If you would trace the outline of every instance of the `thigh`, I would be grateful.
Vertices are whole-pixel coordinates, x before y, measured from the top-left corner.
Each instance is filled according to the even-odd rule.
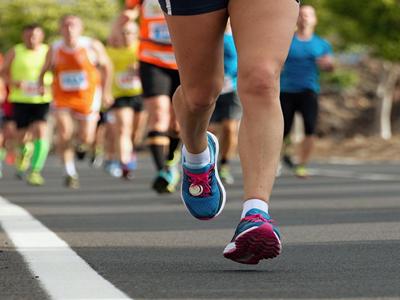
[[[58,132],[58,136],[64,140],[68,140],[72,138],[73,133],[74,129],[74,122],[70,112],[66,110],[62,110],[56,109],[54,112],[54,116],[56,124],[56,128]]]
[[[97,125],[97,119],[93,118],[89,118],[85,119],[76,119],[78,126],[79,129],[77,133],[80,139],[80,142],[87,143],[89,144],[93,142],[95,138],[96,129]]]
[[[279,75],[279,71],[287,56],[288,51],[294,32],[298,16],[299,6],[297,0],[281,0],[277,1],[273,0],[230,0],[228,8],[233,33],[238,54],[238,84],[239,89],[243,79],[249,78],[249,74],[253,74],[255,70],[263,69],[272,70],[277,78]]]
[[[132,127],[133,123],[133,110],[131,107],[127,106],[128,107],[124,107],[117,109],[114,110],[114,114],[116,123],[117,126],[121,127],[128,128]]]
[[[189,90],[198,89],[202,91],[206,88],[213,87],[217,84],[217,87],[222,86],[224,69],[223,68],[223,34],[225,29],[228,16],[226,9],[222,9],[211,13],[189,16],[166,16],[167,21],[173,44],[179,71],[182,89],[184,94]]]
[[[305,132],[306,135],[313,135],[315,132],[317,122],[318,114],[318,95],[312,91],[302,92],[298,100],[299,101],[298,105],[298,109],[303,117]]]

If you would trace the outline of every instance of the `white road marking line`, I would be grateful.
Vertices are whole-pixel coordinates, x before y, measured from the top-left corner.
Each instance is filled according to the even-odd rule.
[[[39,276],[40,283],[51,299],[99,299],[120,300],[131,299],[129,297],[106,280],[97,273],[62,240],[58,236],[43,225],[24,209],[11,203],[0,195],[0,223],[4,231],[27,263],[31,271],[35,276]]]
[[[372,173],[366,174],[361,174],[357,172],[351,171],[332,170],[320,169],[316,169],[312,168],[314,169],[309,169],[310,176],[311,175],[318,175],[330,177],[345,178],[350,178],[363,180],[376,181],[396,181],[400,180],[400,176],[398,175],[382,174],[376,174]]]

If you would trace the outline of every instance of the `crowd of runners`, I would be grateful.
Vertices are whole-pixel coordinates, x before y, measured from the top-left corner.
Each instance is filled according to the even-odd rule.
[[[60,38],[51,45],[44,44],[45,34],[40,24],[29,24],[22,30],[22,41],[7,52],[2,62],[0,96],[2,103],[0,141],[0,178],[3,163],[15,164],[15,177],[37,187],[46,183],[42,173],[49,151],[53,148],[62,161],[66,187],[76,189],[80,184],[76,161],[86,159],[95,167],[101,167],[112,176],[133,179],[137,163],[136,151],[146,146],[154,161],[154,179],[149,184],[156,193],[174,193],[181,181],[181,197],[190,213],[200,220],[212,219],[222,211],[226,198],[224,184],[233,184],[234,179],[230,171],[230,160],[239,152],[243,170],[244,202],[241,220],[233,238],[223,252],[226,257],[241,263],[258,263],[259,259],[276,257],[281,251],[280,233],[268,213],[268,204],[280,157],[294,166],[294,173],[300,177],[308,177],[306,166],[312,152],[318,110],[319,70],[329,71],[334,68],[330,44],[313,33],[318,20],[311,5],[300,8],[297,0],[287,0],[273,3],[256,0],[249,7],[246,1],[190,1],[126,0],[126,8],[111,25],[109,37],[104,44],[95,38],[83,36],[84,20],[75,15],[64,15],[59,22]],[[289,143],[289,136],[295,112],[300,112],[304,120],[306,134],[297,165],[281,148]]]

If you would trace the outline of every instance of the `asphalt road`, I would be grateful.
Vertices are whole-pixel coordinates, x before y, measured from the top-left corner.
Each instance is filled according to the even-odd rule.
[[[237,183],[228,189],[227,204],[224,211],[217,219],[207,222],[194,220],[185,210],[178,195],[158,196],[149,189],[153,170],[149,157],[142,157],[136,177],[131,183],[109,177],[101,170],[91,169],[87,163],[79,163],[82,189],[73,192],[62,187],[62,172],[59,163],[51,157],[44,173],[47,180],[46,186],[35,188],[15,179],[10,168],[5,169],[5,178],[0,180],[0,196],[28,212],[62,240],[99,276],[130,298],[139,299],[400,299],[400,165],[395,163],[359,164],[352,165],[319,163],[313,166],[314,176],[307,180],[299,180],[286,171],[276,182],[270,212],[279,225],[283,236],[283,253],[276,259],[264,261],[255,266],[239,265],[222,257],[222,250],[231,238],[240,216],[242,182],[237,161],[234,168]],[[17,223],[22,219],[0,205],[0,299],[50,299],[47,282],[52,282],[68,294],[75,278],[83,287],[91,284],[89,279],[81,281],[79,272],[74,273],[73,264],[49,254],[51,249],[44,244],[36,251],[27,248],[15,249],[11,236],[20,234],[24,237],[30,226]],[[16,229],[12,234],[3,225],[11,218]],[[103,299],[103,297],[82,295],[81,299]],[[50,272],[33,268],[36,262]],[[47,281],[53,276],[51,272],[62,274],[52,281]]]

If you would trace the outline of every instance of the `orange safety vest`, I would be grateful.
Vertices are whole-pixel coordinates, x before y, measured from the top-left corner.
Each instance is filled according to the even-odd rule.
[[[80,37],[77,49],[70,49],[66,47],[62,41],[56,42],[53,46],[53,63],[54,67],[53,94],[56,108],[68,108],[83,114],[89,114],[98,110],[101,104],[100,89],[101,78],[100,73],[96,67],[94,60],[90,56],[92,39],[85,37]]]
[[[166,21],[162,10],[159,4],[158,0],[126,0],[126,7],[133,8],[140,4],[140,37],[139,56],[139,60],[148,63],[156,65],[160,67],[177,70],[178,69]]]

